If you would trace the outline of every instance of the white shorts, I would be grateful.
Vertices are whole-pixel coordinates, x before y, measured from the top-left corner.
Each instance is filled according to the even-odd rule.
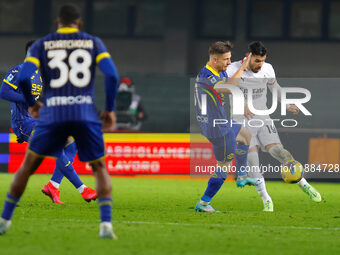
[[[251,133],[252,134],[252,138],[250,144],[250,148],[251,148],[255,146],[261,147],[262,151],[266,152],[265,146],[276,143],[281,143],[276,127],[268,124],[261,127],[250,127],[248,124],[246,127]]]

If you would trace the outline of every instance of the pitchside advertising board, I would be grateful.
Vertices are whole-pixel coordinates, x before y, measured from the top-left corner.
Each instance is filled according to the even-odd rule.
[[[193,161],[203,162],[207,165],[212,165],[216,164],[211,145],[205,138],[197,134],[199,139],[191,134],[143,133],[111,133],[109,134],[104,134],[104,138],[106,150],[106,156],[105,160],[107,168],[110,174],[132,175],[137,174],[190,174],[190,159]],[[17,171],[23,160],[28,144],[24,143],[20,144],[16,142],[16,136],[12,133],[1,133],[1,143],[8,143],[9,147],[9,153],[0,155],[4,164],[8,164],[8,172],[13,173]],[[55,160],[51,158],[46,158],[35,173],[52,173],[55,167]],[[80,162],[76,155],[73,165],[77,173],[84,174],[91,174],[91,167],[86,163]]]

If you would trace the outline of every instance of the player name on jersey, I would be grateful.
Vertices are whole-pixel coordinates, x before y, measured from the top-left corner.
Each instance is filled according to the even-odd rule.
[[[45,50],[62,49],[71,49],[78,48],[89,49],[93,49],[94,45],[93,44],[93,40],[54,40],[52,41],[45,41],[44,44],[44,48]]]

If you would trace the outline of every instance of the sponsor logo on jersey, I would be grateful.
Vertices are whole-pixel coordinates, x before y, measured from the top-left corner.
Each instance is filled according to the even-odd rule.
[[[14,77],[12,74],[9,74],[6,80],[10,82]]]
[[[77,104],[93,104],[92,97],[90,96],[83,96],[79,95],[77,96],[60,96],[52,97],[46,100],[46,103],[47,107],[60,106],[72,105]]]

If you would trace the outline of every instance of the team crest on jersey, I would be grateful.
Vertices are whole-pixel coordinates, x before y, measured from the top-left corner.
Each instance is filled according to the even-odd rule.
[[[210,78],[210,80],[213,84],[217,82],[216,78],[215,77],[211,77],[213,78]]]

